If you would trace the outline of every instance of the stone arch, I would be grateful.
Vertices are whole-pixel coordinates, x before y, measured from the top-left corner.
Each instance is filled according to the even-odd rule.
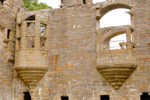
[[[114,37],[118,35],[120,35],[124,33],[126,33],[126,27],[128,26],[123,26],[119,27],[110,27],[102,29],[101,30],[102,35],[103,33],[102,38],[102,42],[107,41]],[[111,30],[109,31],[106,30]],[[107,31],[107,32],[106,33],[106,31]]]
[[[128,5],[119,3],[114,3],[116,4],[112,4],[105,6],[101,9],[100,10],[101,18],[103,16],[108,12],[115,9],[122,8],[130,9],[132,8]]]
[[[109,44],[111,39],[122,34],[125,34],[125,31],[119,31],[121,32],[117,32],[110,35],[109,37],[105,38],[105,40],[103,40],[102,45],[103,49],[110,49],[110,44]]]
[[[96,16],[97,20],[101,20],[99,19],[101,18],[108,12],[112,10],[120,8],[131,9],[136,5],[136,2],[134,2],[130,0],[109,0],[107,1],[96,5],[97,12]]]
[[[112,39],[114,37],[125,33],[125,31],[122,31],[114,33],[109,36],[105,38],[106,39],[102,41],[104,42],[106,41],[110,41],[110,39]]]

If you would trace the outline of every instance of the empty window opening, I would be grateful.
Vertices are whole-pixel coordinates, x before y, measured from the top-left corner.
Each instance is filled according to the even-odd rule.
[[[11,30],[8,29],[7,34],[7,39],[10,39],[10,34]]]
[[[69,100],[69,97],[67,96],[61,96],[61,100]]]
[[[150,95],[148,95],[148,92],[146,92],[141,95],[141,100],[150,100]]]
[[[86,4],[86,0],[83,0],[83,4]]]
[[[109,44],[109,48],[110,50],[117,49],[121,49],[120,44],[121,43],[126,42],[126,34],[120,34],[122,35],[118,35],[110,39]],[[126,46],[122,47],[125,49],[126,49]]]
[[[42,36],[46,34],[46,24],[40,24],[40,35]]]
[[[35,36],[35,23],[33,22],[27,22],[27,48],[34,48],[34,44]]]
[[[128,9],[116,9],[114,10],[113,10],[107,13],[101,18],[99,22],[100,24],[99,28],[100,27],[101,28],[115,26],[130,25],[131,25],[131,15],[130,15],[125,12],[131,11]]]
[[[3,5],[5,0],[0,0],[0,5]]]
[[[100,100],[109,100],[109,95],[101,95],[100,98]]]
[[[30,36],[28,35],[33,36],[35,35],[35,23],[27,23],[27,35]]]
[[[45,47],[46,39],[45,37],[41,37],[40,40],[40,46],[41,48]]]
[[[29,92],[24,92],[24,100],[31,100],[31,97]]]
[[[34,44],[35,40],[34,42],[34,37],[28,36],[27,37],[27,48],[34,48]]]
[[[21,38],[19,38],[17,39],[18,45],[18,49],[21,49]]]

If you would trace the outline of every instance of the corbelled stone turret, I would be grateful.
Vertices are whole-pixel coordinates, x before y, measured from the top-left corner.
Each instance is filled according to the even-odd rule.
[[[21,20],[20,15],[19,13],[18,16],[17,28],[16,41],[16,53],[15,64],[15,68],[18,74],[25,84],[31,88],[37,85],[38,83],[42,78],[45,74],[48,69],[48,52],[46,48],[47,42],[46,38],[47,36],[46,27],[48,27],[47,24],[43,24],[43,21],[42,23],[38,20],[38,16],[36,15],[30,16],[24,20]]]
[[[102,75],[109,83],[114,89],[118,90],[129,77],[136,68],[137,66],[135,52],[136,54],[135,47],[135,43],[133,42],[131,42],[131,33],[132,35],[131,27],[127,27],[126,30],[126,32],[127,42],[122,42],[120,43],[121,49],[111,50],[108,49],[100,51],[101,55],[100,57],[98,54],[97,59],[97,69]],[[100,34],[99,32],[98,34]]]

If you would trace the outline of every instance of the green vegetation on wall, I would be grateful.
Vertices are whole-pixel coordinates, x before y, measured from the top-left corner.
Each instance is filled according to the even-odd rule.
[[[38,3],[38,0],[24,0],[24,3],[25,7],[29,9],[30,10],[35,10],[42,9],[51,8],[51,7],[44,3]]]

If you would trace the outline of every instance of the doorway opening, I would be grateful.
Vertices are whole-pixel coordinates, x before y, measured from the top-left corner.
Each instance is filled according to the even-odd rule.
[[[146,92],[141,95],[141,100],[150,100],[150,95],[148,95],[148,92]]]
[[[31,97],[30,92],[24,92],[24,100],[31,100]]]
[[[100,98],[100,100],[109,100],[109,95],[101,95]]]
[[[69,100],[69,97],[67,96],[61,96],[61,100]]]

